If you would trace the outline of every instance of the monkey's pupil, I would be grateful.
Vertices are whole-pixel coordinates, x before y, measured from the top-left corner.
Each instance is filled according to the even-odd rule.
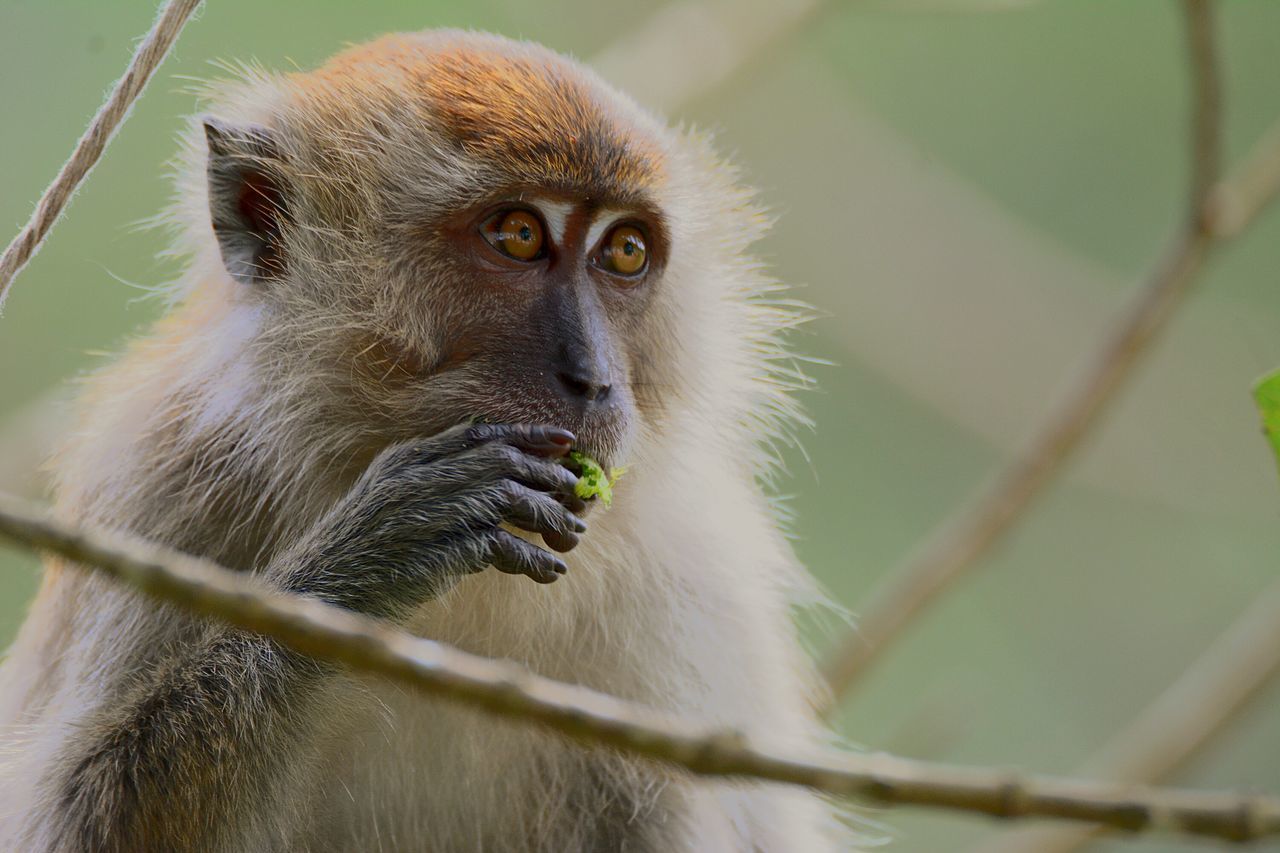
[[[518,235],[521,241],[528,242],[532,240],[532,230],[528,225],[524,225],[519,229]]]
[[[629,256],[635,254],[636,248],[633,242],[628,241],[624,244],[623,253]]]

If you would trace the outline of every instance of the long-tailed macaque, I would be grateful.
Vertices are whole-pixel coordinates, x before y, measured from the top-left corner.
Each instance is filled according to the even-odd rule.
[[[759,481],[771,458],[765,446],[793,414],[782,334],[793,319],[748,249],[766,227],[752,197],[700,136],[672,130],[576,64],[539,47],[471,33],[432,32],[388,37],[345,51],[314,72],[258,74],[214,87],[206,115],[193,124],[173,217],[188,262],[165,317],[87,384],[77,428],[56,460],[56,512],[68,520],[118,527],[482,655],[513,659],[541,673],[803,749],[824,738],[811,706],[814,681],[789,611],[808,588]],[[769,784],[705,780],[428,698],[293,654],[276,643],[158,605],[104,578],[55,560],[0,676],[0,848],[27,851],[818,851],[844,845],[837,810],[811,792]],[[571,448],[628,470],[608,511],[574,495],[577,472],[562,459]]]

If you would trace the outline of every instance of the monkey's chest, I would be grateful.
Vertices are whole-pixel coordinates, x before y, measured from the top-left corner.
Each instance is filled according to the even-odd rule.
[[[347,839],[352,849],[388,849],[556,851],[597,848],[590,833],[629,834],[652,809],[664,785],[646,771],[599,752],[589,752],[542,729],[510,723],[445,701],[430,699],[381,681],[359,685],[353,712],[318,774],[326,780],[317,791],[317,834]],[[605,612],[602,600],[586,601],[575,599],[590,590],[557,590],[491,571],[431,607],[416,626],[420,633],[481,655],[512,659],[545,675],[636,697],[641,683],[655,683],[650,662],[659,657],[653,643],[623,637],[623,629],[649,622],[635,613]]]

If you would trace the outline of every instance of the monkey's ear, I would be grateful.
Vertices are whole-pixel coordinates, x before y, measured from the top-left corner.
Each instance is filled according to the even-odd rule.
[[[287,267],[281,232],[289,220],[289,206],[283,173],[281,152],[273,132],[261,126],[233,126],[212,117],[202,119],[208,150],[207,178],[211,221],[226,268],[235,279],[249,284],[279,278]]]

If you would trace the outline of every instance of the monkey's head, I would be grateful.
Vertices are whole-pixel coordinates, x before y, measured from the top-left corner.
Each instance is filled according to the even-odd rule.
[[[266,381],[286,382],[293,403],[376,443],[437,431],[467,419],[556,424],[575,432],[585,450],[608,464],[631,460],[694,410],[721,420],[726,437],[765,397],[779,314],[754,300],[763,286],[745,249],[763,228],[755,207],[699,138],[674,133],[578,65],[543,49],[490,36],[437,32],[385,38],[340,54],[318,70],[284,77],[260,74],[221,90],[203,123],[205,140],[203,234],[214,233],[195,250],[216,253],[242,320],[252,326],[253,348]]]

